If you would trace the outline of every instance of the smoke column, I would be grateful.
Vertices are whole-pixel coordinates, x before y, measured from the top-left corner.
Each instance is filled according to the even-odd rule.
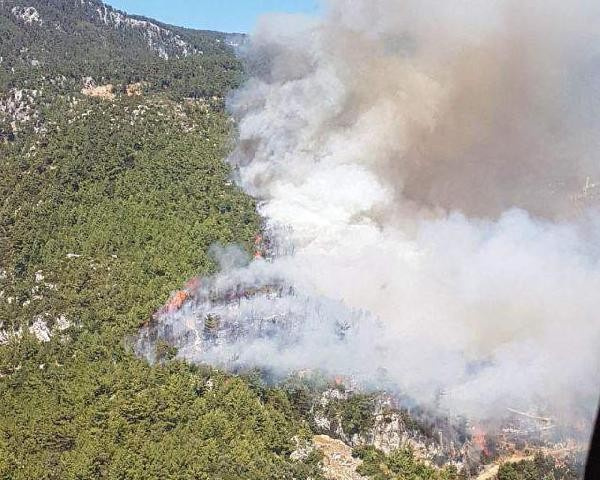
[[[239,129],[239,144],[230,159],[241,187],[260,200],[260,211],[270,228],[287,227],[284,240],[294,252],[269,262],[258,260],[245,267],[225,269],[217,282],[265,283],[275,276],[302,293],[291,298],[248,300],[254,313],[290,309],[309,334],[297,333],[293,341],[245,338],[232,347],[239,362],[282,371],[308,367],[341,374],[361,371],[376,384],[381,376],[418,401],[429,402],[442,388],[447,408],[473,415],[488,415],[510,406],[518,409],[540,404],[564,415],[592,415],[600,385],[600,219],[595,197],[600,194],[600,115],[600,8],[592,1],[547,1],[329,0],[322,17],[274,16],[264,18],[245,53],[251,77],[229,102]],[[330,326],[342,318],[358,326],[355,335],[337,342]],[[211,354],[189,348],[181,354],[190,359],[211,360]]]

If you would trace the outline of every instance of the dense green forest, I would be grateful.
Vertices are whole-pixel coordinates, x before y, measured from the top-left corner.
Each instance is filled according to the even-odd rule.
[[[11,12],[14,2],[6,2],[0,8],[1,99],[15,98],[10,89],[38,89],[25,118],[16,118],[8,108],[1,112],[0,167],[0,329],[3,335],[0,351],[0,478],[11,479],[319,478],[314,457],[295,462],[290,459],[296,439],[307,435],[306,423],[295,414],[287,397],[279,391],[211,370],[174,361],[152,366],[134,356],[127,340],[176,287],[192,276],[215,269],[208,248],[215,243],[249,245],[259,227],[254,202],[231,184],[224,159],[231,145],[231,126],[223,110],[223,95],[240,80],[240,65],[220,34],[176,30],[199,53],[162,58],[136,39],[136,31],[112,29],[86,19],[73,1],[34,2],[45,24],[59,22],[64,32],[20,23]],[[80,94],[82,77],[92,77],[98,85],[111,82],[119,86],[113,99],[94,98]],[[144,81],[142,95],[125,95],[125,85]],[[37,324],[51,338],[41,342],[29,329]],[[25,62],[25,54],[40,59],[40,65]]]
[[[459,478],[457,469],[453,467],[449,467],[442,469],[438,469],[417,460],[413,451],[410,447],[402,448],[394,451],[387,455],[380,451],[372,447],[361,447],[354,450],[354,454],[363,461],[358,470],[359,473],[375,480],[394,480],[398,479],[407,480],[419,480],[423,479],[438,480],[454,480]]]
[[[533,459],[525,460],[515,463],[507,463],[501,466],[496,480],[576,480],[581,477],[581,472],[570,464],[557,465],[554,459],[538,452]]]

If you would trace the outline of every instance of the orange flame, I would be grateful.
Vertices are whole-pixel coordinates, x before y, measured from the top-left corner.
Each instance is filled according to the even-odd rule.
[[[487,438],[486,433],[479,425],[473,426],[473,436],[472,434],[473,443],[479,451],[483,452],[484,455],[489,457],[490,453],[487,444]]]
[[[169,302],[166,307],[166,313],[172,314],[180,310],[184,303],[189,298],[189,294],[186,290],[181,290],[176,292],[173,296]]]
[[[155,315],[173,314],[180,310],[185,303],[200,286],[201,285],[201,281],[200,277],[194,277],[187,281],[183,289],[176,292],[172,295],[166,305],[163,306]]]
[[[262,259],[264,258],[263,253],[263,237],[260,233],[255,236],[254,243],[254,258],[257,259]]]

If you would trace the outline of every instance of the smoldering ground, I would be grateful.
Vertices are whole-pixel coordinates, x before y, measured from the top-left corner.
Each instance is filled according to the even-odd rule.
[[[239,144],[230,159],[241,187],[261,201],[260,211],[270,228],[288,226],[283,240],[293,254],[224,269],[215,282],[266,285],[275,277],[295,293],[272,297],[264,292],[247,299],[237,318],[278,313],[294,317],[294,335],[246,335],[211,352],[189,345],[180,354],[190,359],[220,362],[233,357],[237,363],[284,372],[304,367],[340,374],[359,373],[377,383],[380,378],[425,403],[442,389],[446,408],[471,415],[487,415],[511,406],[522,409],[539,404],[562,416],[590,415],[596,403],[600,378],[600,217],[595,197],[600,196],[599,126],[600,40],[597,28],[600,8],[592,2],[529,1],[445,2],[434,0],[330,0],[321,17],[269,16],[261,22],[245,53],[251,77],[229,102],[239,130]],[[201,311],[192,306],[167,321],[180,326]],[[350,332],[340,338],[335,325],[350,322]]]

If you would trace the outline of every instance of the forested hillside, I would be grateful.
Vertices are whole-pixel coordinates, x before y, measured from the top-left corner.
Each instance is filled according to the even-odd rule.
[[[249,245],[259,228],[253,201],[231,184],[224,159],[231,143],[231,126],[223,111],[223,95],[240,80],[240,66],[222,34],[176,29],[119,14],[97,2],[35,0],[25,3],[7,1],[0,3],[0,367],[0,479],[129,478],[317,478],[312,461],[291,461],[290,454],[305,428],[284,395],[241,379],[175,362],[152,366],[132,355],[127,340],[176,287],[195,274],[210,272],[215,266],[207,251],[213,243]]]
[[[64,92],[78,86],[84,77],[91,77],[98,83],[123,85],[143,81],[147,90],[167,93],[172,96],[200,97],[218,95],[236,85],[239,77],[239,64],[227,46],[228,35],[214,32],[203,32],[163,25],[159,22],[139,17],[128,16],[96,0],[33,0],[29,1],[3,0],[0,4],[0,87],[4,90],[11,88],[45,88]]]
[[[429,442],[431,431],[404,412],[391,411],[373,396],[345,391],[343,387],[321,377],[293,378],[277,386],[268,385],[254,372],[237,376],[177,361],[167,346],[157,354],[160,361],[153,366],[134,355],[131,339],[171,294],[193,276],[214,273],[216,265],[210,253],[212,245],[238,244],[250,251],[261,226],[254,200],[233,185],[225,158],[232,147],[234,126],[224,110],[224,97],[243,80],[242,66],[229,43],[241,41],[239,36],[177,28],[117,11],[96,0],[0,0],[0,479],[20,480],[41,479],[317,479],[321,478],[462,479],[455,467],[441,468],[424,463],[409,447],[386,454],[369,445],[355,449],[351,465],[363,463],[351,478],[335,472],[338,453],[326,459],[312,436],[323,432],[350,442],[393,424]],[[503,469],[504,478],[513,478],[518,467]]]

